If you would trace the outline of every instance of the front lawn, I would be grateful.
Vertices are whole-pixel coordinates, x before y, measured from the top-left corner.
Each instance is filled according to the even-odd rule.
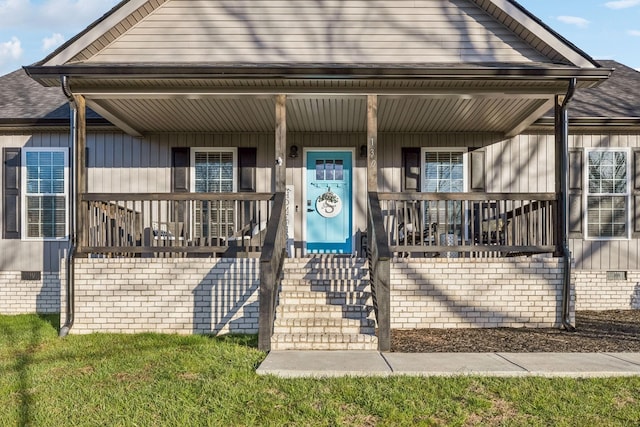
[[[131,335],[97,334],[59,339],[51,322],[37,316],[0,316],[0,425],[65,426],[70,425],[95,426],[221,425],[350,425],[359,426],[382,425],[514,425],[518,426],[635,425],[640,424],[640,378],[591,379],[587,380],[524,378],[410,378],[284,379],[256,376],[255,369],[266,355],[255,348],[256,337],[236,337],[218,338],[149,334]]]

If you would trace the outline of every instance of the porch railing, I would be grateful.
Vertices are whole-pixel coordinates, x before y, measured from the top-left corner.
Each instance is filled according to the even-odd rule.
[[[368,257],[371,289],[378,331],[378,346],[380,351],[389,351],[391,346],[390,329],[391,325],[390,312],[390,266],[391,254],[389,249],[388,238],[383,226],[383,216],[377,192],[370,192],[368,196],[367,224],[369,236]]]
[[[488,256],[492,255],[505,256],[556,252],[559,242],[557,223],[558,200],[555,193],[379,193],[383,222],[391,251],[398,254],[421,253],[427,256]]]
[[[179,254],[213,254],[221,256],[236,256],[240,253],[260,253],[264,244],[267,224],[270,217],[274,197],[273,193],[149,193],[127,194],[113,193],[107,194],[89,193],[81,196],[81,228],[79,232],[79,254],[123,255],[150,254],[173,256]]]

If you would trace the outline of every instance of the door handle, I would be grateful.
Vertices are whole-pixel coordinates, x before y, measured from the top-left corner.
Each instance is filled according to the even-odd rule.
[[[315,210],[311,208],[309,208],[308,207],[307,212],[314,212]]]

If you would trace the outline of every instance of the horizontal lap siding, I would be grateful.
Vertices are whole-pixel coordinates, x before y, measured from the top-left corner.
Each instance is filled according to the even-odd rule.
[[[365,62],[380,63],[437,62],[443,63],[511,61],[516,62],[544,61],[545,58],[507,29],[470,2],[461,0],[450,1],[442,0],[369,2],[362,0],[353,0],[331,3],[296,0],[282,1],[197,1],[173,0],[165,4],[93,57],[89,62],[176,62],[253,63],[273,62],[352,63]]]

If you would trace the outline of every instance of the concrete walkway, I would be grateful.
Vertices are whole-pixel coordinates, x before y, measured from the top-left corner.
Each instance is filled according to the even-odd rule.
[[[382,353],[375,351],[272,351],[256,371],[261,375],[273,375],[281,377],[316,377],[408,375],[415,376],[453,376],[468,375],[506,377],[539,376],[548,377],[595,377],[640,376],[640,353]]]

